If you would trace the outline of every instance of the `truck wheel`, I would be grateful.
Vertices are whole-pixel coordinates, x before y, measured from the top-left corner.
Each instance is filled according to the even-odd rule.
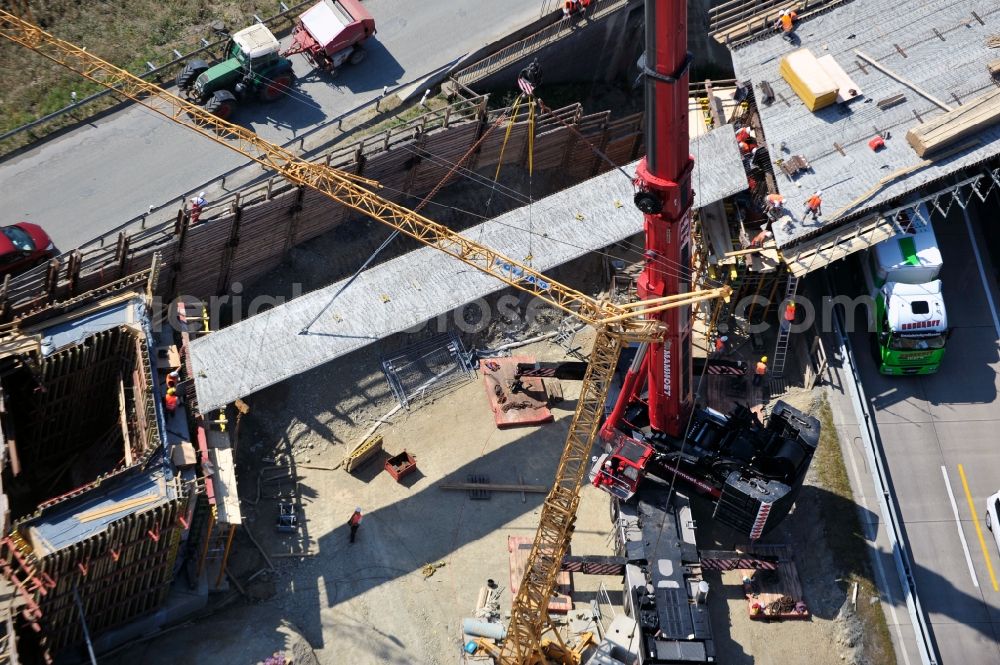
[[[199,75],[207,69],[207,63],[201,60],[193,60],[186,63],[184,67],[177,76],[176,81],[177,87],[182,90],[186,90],[192,86]]]
[[[351,65],[358,65],[365,59],[366,55],[366,51],[360,47],[355,47],[353,52],[350,55],[348,60]]]
[[[235,110],[237,106],[237,101],[235,97],[231,92],[224,90],[218,90],[208,99],[204,106],[205,110],[224,120],[229,118]]]
[[[281,98],[292,84],[292,75],[289,73],[282,73],[277,75],[272,79],[268,81],[262,81],[259,91],[259,98],[263,101],[268,102],[272,102]]]

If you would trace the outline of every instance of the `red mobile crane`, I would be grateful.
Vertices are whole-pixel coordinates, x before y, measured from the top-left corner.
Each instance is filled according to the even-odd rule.
[[[641,344],[623,380],[617,401],[601,432],[610,452],[599,457],[590,475],[594,485],[625,501],[633,497],[647,472],[665,478],[677,477],[716,502],[716,518],[755,539],[779,522],[791,507],[819,439],[819,421],[779,401],[765,425],[745,407],[739,405],[731,416],[694,406],[691,316],[690,305],[649,314],[664,325],[664,339]],[[687,3],[675,0],[647,0],[645,4],[645,54],[638,60],[646,99],[646,155],[637,167],[635,203],[644,216],[646,262],[637,284],[638,297],[644,300],[691,291],[691,226],[694,194],[691,182],[693,160],[689,152],[688,107],[690,53],[687,49]]]

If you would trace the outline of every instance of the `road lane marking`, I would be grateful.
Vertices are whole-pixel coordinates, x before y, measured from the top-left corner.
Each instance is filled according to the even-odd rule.
[[[982,531],[979,522],[971,494],[964,471],[963,465],[959,464],[958,469],[961,479],[973,522],[982,550],[990,578],[995,591],[1000,591],[1000,586],[995,575]]]
[[[1000,320],[992,295],[992,291],[984,269],[982,260],[967,210],[963,207],[962,212],[977,265],[989,307],[990,308],[995,328],[998,338],[1000,338]],[[994,579],[994,587],[996,583]]]
[[[965,538],[957,505],[949,479],[946,467],[942,464],[941,469],[948,495],[954,514],[957,529],[969,570],[974,586],[978,588],[979,584],[971,557],[966,538]],[[961,472],[961,464],[959,468]]]

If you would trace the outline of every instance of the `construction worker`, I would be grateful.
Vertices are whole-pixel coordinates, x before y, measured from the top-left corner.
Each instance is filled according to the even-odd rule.
[[[751,248],[758,248],[762,247],[765,242],[773,237],[773,234],[770,230],[764,229],[754,237],[751,242]]]
[[[356,507],[348,521],[348,525],[350,528],[350,543],[354,543],[356,534],[362,519],[362,512],[360,507]]]
[[[166,377],[166,386],[168,389],[172,388],[176,388],[179,382],[179,368],[178,370],[174,370],[168,373]]]
[[[780,28],[786,36],[791,34],[794,30],[794,25],[797,18],[797,13],[793,10],[786,9],[781,11],[778,21],[776,23],[776,28]]]
[[[749,142],[754,140],[754,137],[752,131],[749,127],[743,127],[739,128],[736,132],[735,136],[738,143],[741,142]]]
[[[777,193],[767,195],[765,202],[765,213],[773,220],[778,218],[784,210],[784,205],[786,201],[785,197]]]
[[[605,485],[613,485],[613,465],[611,460],[605,460],[603,471],[600,477],[600,482]]]
[[[724,335],[717,337],[715,341],[715,351],[720,354],[725,354],[728,340],[728,337]]]
[[[591,0],[578,0],[579,9],[580,9],[581,16],[586,16],[587,10],[591,3]]]
[[[567,18],[578,9],[578,0],[565,0],[563,7],[563,14],[564,18]]]
[[[741,141],[740,140],[738,144],[741,154],[745,156],[751,153],[752,147],[751,143],[745,140]]]
[[[167,389],[164,399],[164,405],[168,414],[175,414],[179,402],[179,398],[176,393],[176,389],[172,387]]]
[[[781,324],[782,330],[787,330],[794,322],[796,311],[796,305],[794,301],[788,301],[785,307]]]
[[[818,220],[818,217],[822,215],[821,209],[822,199],[821,200],[822,190],[818,190],[806,201],[804,215],[804,219],[808,219],[811,214],[813,220]]]
[[[200,191],[198,195],[190,199],[191,206],[190,213],[190,222],[192,225],[198,222],[202,210],[206,203],[205,195],[206,191]]]
[[[759,386],[767,372],[767,357],[763,356],[756,364],[755,369],[755,373],[752,382],[752,386]]]

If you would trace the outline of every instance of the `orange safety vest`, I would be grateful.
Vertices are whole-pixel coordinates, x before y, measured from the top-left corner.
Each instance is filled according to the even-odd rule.
[[[808,199],[806,203],[806,207],[811,210],[818,210],[821,205],[821,197],[814,195]]]
[[[742,127],[736,134],[736,138],[738,142],[744,142],[750,138],[750,133],[748,128]]]
[[[739,141],[739,148],[742,154],[746,154],[750,152],[751,148],[748,143],[744,141]]]
[[[591,0],[579,0],[582,7],[582,8],[586,9],[591,4]]]
[[[794,320],[795,316],[795,305],[789,302],[785,309],[784,316],[785,320],[790,322]]]
[[[767,202],[773,207],[777,208],[784,204],[785,199],[782,195],[778,194],[772,194],[767,196]]]
[[[783,15],[780,20],[781,22],[782,30],[787,33],[792,31],[793,27],[793,17],[790,15]]]
[[[766,374],[767,369],[767,365],[762,362],[758,362],[756,365],[755,371],[758,376],[762,376]]]
[[[179,401],[178,397],[175,395],[166,395],[164,399],[165,407],[168,412],[173,413],[176,409],[178,405]]]
[[[356,526],[360,524],[362,517],[361,513],[356,512],[352,514],[352,515],[348,523],[352,526]]]

